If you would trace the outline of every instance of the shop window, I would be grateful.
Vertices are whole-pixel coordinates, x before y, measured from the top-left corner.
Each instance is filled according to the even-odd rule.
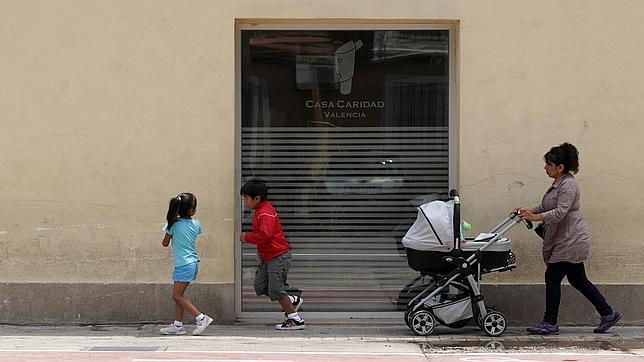
[[[241,182],[257,176],[269,184],[269,197],[280,214],[286,235],[294,248],[289,283],[305,291],[306,312],[396,311],[400,289],[417,275],[408,267],[400,240],[416,217],[416,206],[430,199],[444,197],[449,188],[450,104],[450,29],[408,30],[242,30],[240,35],[241,65],[241,126]],[[241,250],[242,312],[275,311],[275,305],[255,296],[252,283],[257,262],[255,246],[244,244]],[[245,230],[250,229],[251,210],[242,210],[241,223]]]

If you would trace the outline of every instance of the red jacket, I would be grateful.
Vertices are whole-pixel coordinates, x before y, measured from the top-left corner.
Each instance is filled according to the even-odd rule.
[[[269,201],[263,201],[257,205],[254,211],[253,224],[252,226],[253,232],[245,234],[245,241],[256,245],[261,258],[265,261],[269,261],[274,258],[292,249],[283,232],[281,223],[277,212]]]

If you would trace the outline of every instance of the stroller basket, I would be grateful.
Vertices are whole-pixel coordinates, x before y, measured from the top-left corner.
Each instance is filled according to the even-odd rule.
[[[453,265],[448,264],[443,261],[443,257],[449,256],[449,253],[434,251],[422,251],[406,248],[407,259],[409,267],[416,271],[418,271],[425,275],[432,273],[439,274],[446,274],[454,269]],[[489,271],[495,269],[507,267],[517,262],[515,256],[510,250],[507,251],[484,251],[481,260],[481,271]],[[464,258],[468,258],[476,252],[472,251],[461,251],[460,256]]]

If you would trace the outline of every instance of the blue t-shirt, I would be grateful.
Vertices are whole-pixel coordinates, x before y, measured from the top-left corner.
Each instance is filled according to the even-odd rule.
[[[171,242],[174,258],[174,266],[178,267],[190,264],[200,260],[195,248],[197,236],[202,233],[202,228],[200,222],[194,219],[179,218],[168,231],[167,224],[162,228],[166,233],[172,236],[172,242]]]

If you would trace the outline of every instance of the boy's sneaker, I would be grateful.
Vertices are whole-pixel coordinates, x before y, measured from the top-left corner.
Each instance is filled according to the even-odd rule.
[[[206,315],[203,320],[204,321],[197,321],[196,323],[196,327],[192,334],[193,336],[199,335],[204,332],[209,325],[213,322],[212,318]]]
[[[166,327],[160,329],[160,333],[164,335],[185,335],[186,333],[185,329],[182,327],[178,327],[173,323],[167,327]]]
[[[605,332],[621,320],[621,315],[618,311],[613,311],[612,315],[607,316],[603,316],[601,317],[599,326],[594,329],[593,332],[596,333],[603,333]]]
[[[545,335],[558,335],[560,332],[558,325],[554,325],[541,321],[537,326],[533,327],[529,327],[526,329],[528,333],[534,334]]]
[[[299,321],[296,320],[291,318],[287,318],[283,323],[279,324],[276,325],[276,329],[279,330],[300,330],[305,328],[305,323],[303,319]]]

